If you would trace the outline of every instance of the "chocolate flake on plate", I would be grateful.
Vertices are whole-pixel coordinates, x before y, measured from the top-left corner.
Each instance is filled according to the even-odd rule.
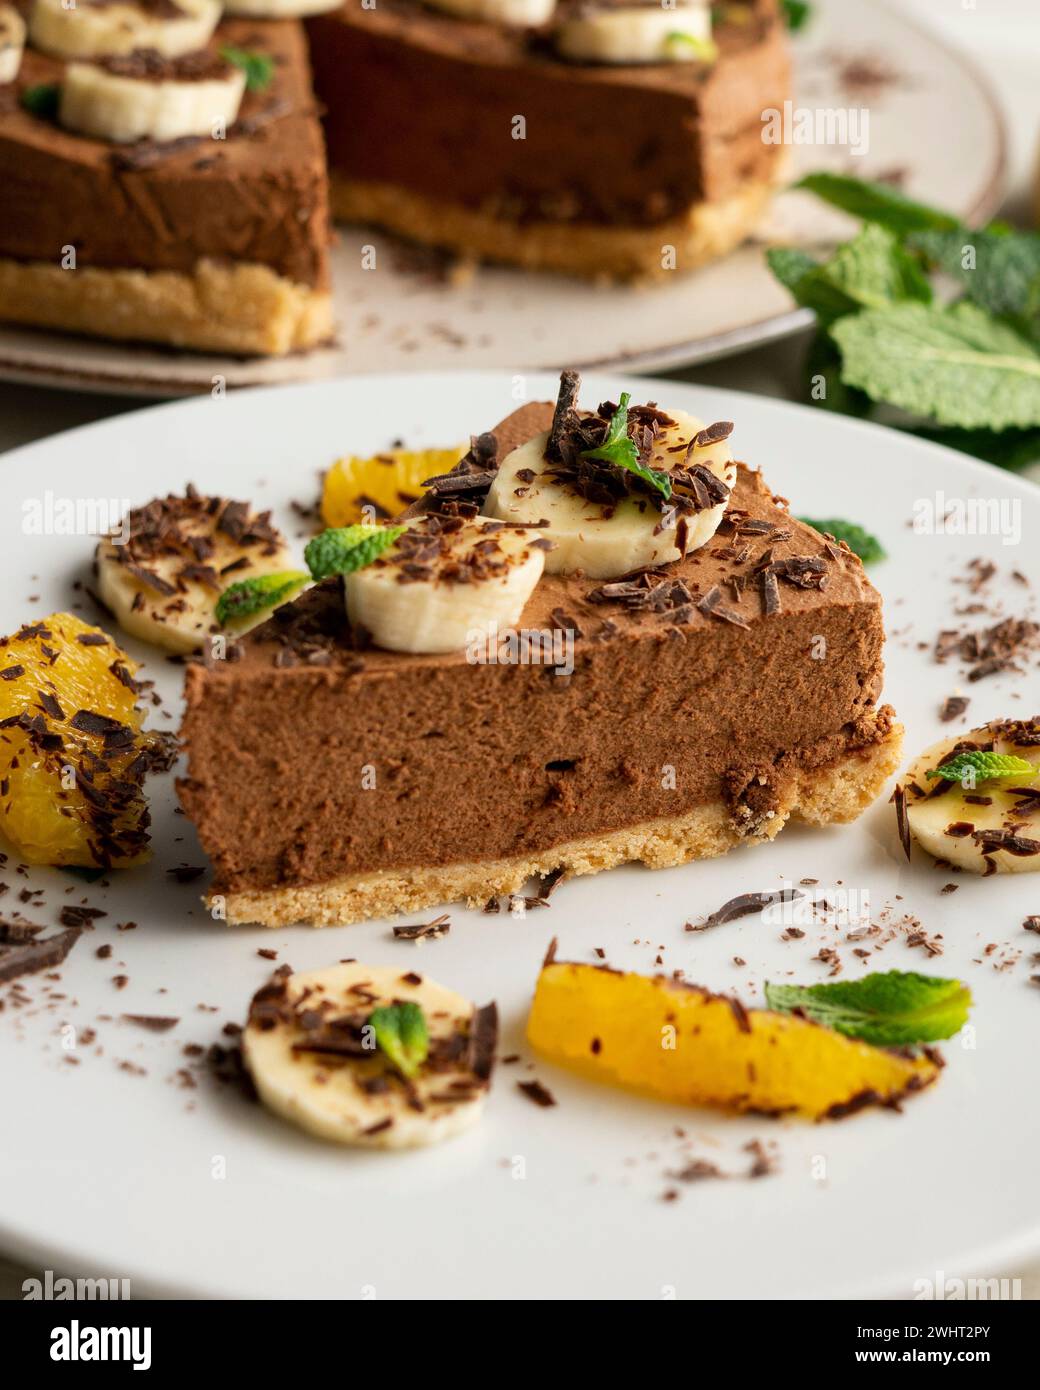
[[[535,1080],[517,1082],[518,1089],[533,1103],[542,1108],[554,1107],[557,1103],[551,1092],[540,1082]]]

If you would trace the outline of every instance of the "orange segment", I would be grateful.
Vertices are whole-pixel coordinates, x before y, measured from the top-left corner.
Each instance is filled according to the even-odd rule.
[[[871,1103],[890,1103],[936,1079],[939,1065],[928,1055],[908,1056],[854,1040],[798,1017],[759,1009],[746,1011],[736,1000],[661,977],[648,977],[577,963],[548,963],[539,978],[526,1033],[532,1045],[549,1058],[591,1078],[648,1093],[670,1102],[769,1113],[793,1111],[815,1118],[837,1117]]]
[[[102,867],[128,865],[147,857],[148,810],[141,787],[146,773],[170,763],[172,741],[165,735],[141,732],[142,716],[136,704],[135,663],[103,632],[68,613],[56,613],[0,641],[0,829],[22,859],[33,863]]]
[[[469,445],[461,445],[456,448],[413,450],[396,449],[368,458],[350,456],[339,459],[329,470],[325,477],[321,507],[323,521],[331,528],[395,517],[422,494],[421,482],[431,477],[451,470],[465,453]]]

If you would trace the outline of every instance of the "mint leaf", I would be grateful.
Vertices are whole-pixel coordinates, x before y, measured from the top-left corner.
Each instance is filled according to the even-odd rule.
[[[853,239],[839,247],[831,259],[823,264],[795,248],[774,248],[767,252],[767,261],[774,274],[790,291],[799,304],[814,311],[824,326],[860,307],[877,308],[909,300],[930,303],[932,296],[931,284],[915,259],[903,249],[894,235],[881,226],[867,223]]]
[[[671,497],[671,480],[667,472],[660,472],[649,468],[639,462],[637,445],[628,437],[628,405],[631,393],[625,392],[620,395],[619,404],[610,421],[607,433],[602,443],[594,448],[582,451],[581,457],[603,461],[631,472],[660,492],[666,501]]]
[[[20,100],[22,107],[39,118],[53,120],[57,118],[60,103],[61,87],[57,82],[30,86],[21,91]]]
[[[856,981],[822,983],[809,986],[765,984],[765,995],[768,1008],[787,1013],[799,1010],[812,1020],[845,1035],[879,1046],[896,1046],[937,1041],[951,1037],[966,1023],[972,1000],[969,988],[959,981],[927,976],[911,972],[872,973]]]
[[[309,582],[309,575],[300,571],[287,571],[252,577],[232,584],[218,598],[215,610],[217,622],[222,626],[247,619],[269,608],[273,609],[290,600]]]
[[[404,1002],[374,1009],[367,1022],[373,1029],[377,1045],[399,1072],[408,1079],[414,1078],[428,1055],[429,1047],[428,1029],[423,1011],[415,1002]]]
[[[246,89],[252,92],[262,91],[269,85],[274,75],[275,65],[271,56],[267,54],[248,50],[233,46],[222,46],[219,53],[227,62],[243,71],[246,77]]]
[[[305,548],[305,559],[312,577],[317,581],[339,574],[352,573],[368,565],[394,544],[407,527],[401,526],[379,526],[361,523],[345,527],[328,529],[311,540]]]
[[[1040,315],[1040,235],[990,229],[974,231],[962,228],[951,232],[925,232],[912,237],[912,246],[923,254],[930,264],[956,280],[971,301],[995,314],[1029,320]]]
[[[714,41],[683,31],[674,31],[667,34],[666,39],[667,44],[675,44],[687,47],[693,50],[699,60],[706,63],[714,63],[718,56],[718,49]]]
[[[930,303],[932,299],[931,285],[918,263],[903,248],[894,234],[882,226],[868,222],[854,238],[841,246],[823,269],[826,278],[833,287],[861,306],[869,308],[911,300]]]
[[[812,5],[806,0],[781,0],[783,14],[788,30],[792,33],[797,33],[805,26],[812,14]]]
[[[794,187],[812,192],[833,206],[869,222],[878,223],[900,237],[914,232],[955,230],[961,226],[959,220],[952,215],[911,200],[890,185],[866,181],[850,176],[827,172],[817,172],[803,177]]]
[[[886,558],[886,553],[878,540],[861,526],[855,523],[840,519],[817,520],[804,517],[797,518],[820,532],[829,534],[839,541],[844,541],[865,565]]]
[[[937,769],[928,771],[925,776],[929,779],[940,778],[955,782],[965,782],[972,787],[983,781],[1009,777],[1031,776],[1038,770],[1031,762],[1015,755],[1005,755],[983,750],[974,750],[960,753]]]
[[[1040,425],[1040,357],[1021,336],[974,305],[962,302],[945,310],[912,302],[843,317],[830,330],[843,356],[842,381],[863,390],[875,401],[884,401],[945,425],[996,430]]]
[[[800,306],[812,310],[824,325],[856,310],[858,306],[856,302],[830,282],[825,272],[824,264],[808,254],[796,248],[776,247],[766,251],[767,262],[774,275],[788,290]]]

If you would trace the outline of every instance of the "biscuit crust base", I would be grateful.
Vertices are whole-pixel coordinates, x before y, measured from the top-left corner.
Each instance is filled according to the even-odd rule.
[[[266,266],[253,263],[226,264],[202,259],[191,273],[134,269],[62,269],[54,265],[0,258],[0,320],[103,338],[156,343],[174,347],[241,355],[280,355],[328,342],[334,328],[330,293],[290,281]]]
[[[444,247],[472,259],[509,264],[532,270],[552,270],[594,279],[658,281],[677,271],[687,271],[724,255],[745,240],[759,220],[777,183],[767,180],[749,181],[729,200],[692,205],[684,214],[650,226],[541,221],[518,222],[417,193],[391,184],[353,180],[332,171],[330,178],[330,205],[334,219],[346,222],[368,222],[424,244]],[[666,248],[674,248],[674,257],[666,257]]]
[[[230,924],[335,926],[465,900],[469,906],[481,906],[492,896],[516,892],[530,879],[563,868],[569,878],[599,872],[636,860],[653,869],[671,867],[693,860],[718,856],[739,845],[771,841],[790,819],[817,826],[854,821],[877,797],[900,763],[903,727],[893,723],[880,741],[852,750],[824,766],[797,770],[778,792],[777,808],[765,822],[743,831],[723,800],[702,805],[678,817],[660,819],[605,834],[565,842],[545,851],[497,860],[348,875],[320,884],[221,894],[217,884],[207,900],[212,910],[221,895],[225,917]]]

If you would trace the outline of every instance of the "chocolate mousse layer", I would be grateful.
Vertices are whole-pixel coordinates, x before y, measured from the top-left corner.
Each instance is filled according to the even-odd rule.
[[[0,258],[60,267],[74,247],[77,268],[191,272],[203,260],[264,266],[297,285],[323,290],[328,287],[328,205],[323,141],[314,106],[303,30],[296,23],[229,20],[220,25],[212,46],[212,59],[224,45],[269,54],[274,60],[274,78],[264,90],[244,94],[238,120],[223,140],[194,137],[164,144],[117,145],[65,131],[54,119],[35,114],[22,105],[25,92],[62,81],[65,64],[59,60],[26,48],[17,81],[0,88]]]
[[[556,56],[546,35],[501,25],[462,21],[422,6],[419,0],[381,0],[374,8],[349,0],[343,9],[308,20],[316,91],[323,104],[331,170],[345,180],[382,185],[510,220],[645,225],[664,222],[698,204],[730,200],[749,182],[768,183],[777,177],[779,146],[763,144],[761,113],[790,95],[788,50],[776,0],[752,0],[723,7],[714,32],[720,55],[713,65],[682,63],[612,66],[570,63]]]
[[[637,576],[618,590],[576,575],[542,577],[524,611],[520,627],[573,633],[573,670],[563,675],[543,664],[471,664],[465,652],[418,657],[370,648],[348,626],[338,579],[317,586],[241,641],[238,659],[193,666],[187,674],[183,739],[190,760],[180,796],[216,869],[213,892],[231,894],[326,882],[347,875],[508,859],[722,803],[741,832],[754,836],[775,812],[788,785],[889,737],[892,712],[874,709],[882,679],[882,604],[856,557],[795,520],[758,474],[741,465],[726,520],[712,542],[661,573]],[[528,405],[497,427],[498,458],[550,424],[550,405]]]

